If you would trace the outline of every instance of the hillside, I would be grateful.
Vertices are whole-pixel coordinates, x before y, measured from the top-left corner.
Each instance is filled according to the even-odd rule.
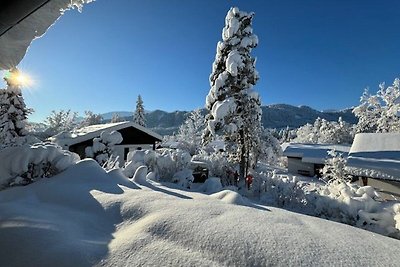
[[[284,104],[265,105],[262,108],[263,113],[262,118],[262,122],[265,128],[284,128],[288,126],[291,128],[296,128],[307,123],[313,123],[317,117],[323,118],[330,121],[337,121],[339,117],[342,117],[344,121],[351,123],[356,123],[357,121],[350,108],[342,111],[318,111],[307,106],[298,106],[300,107]],[[179,127],[187,117],[189,113],[188,111],[179,111],[169,112],[158,110],[146,112],[147,126],[162,135],[170,135],[177,131]],[[117,113],[126,120],[132,120],[132,112],[110,112],[102,115],[106,121],[111,119],[113,113]]]

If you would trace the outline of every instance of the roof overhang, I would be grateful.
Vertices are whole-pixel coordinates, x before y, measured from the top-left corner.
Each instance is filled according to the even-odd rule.
[[[29,46],[34,39],[43,35],[52,24],[67,10],[76,7],[81,8],[84,3],[92,2],[94,0],[6,0],[0,2],[0,70],[10,69],[18,65],[23,58]]]

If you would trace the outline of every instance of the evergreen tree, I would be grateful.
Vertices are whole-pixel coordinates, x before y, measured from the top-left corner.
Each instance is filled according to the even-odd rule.
[[[18,144],[17,139],[26,135],[25,125],[28,115],[33,111],[26,107],[21,91],[21,86],[19,82],[19,70],[15,68],[10,71],[4,79],[7,85],[7,89],[0,89],[0,142],[4,145],[9,145]]]
[[[144,127],[146,127],[145,113],[143,103],[143,99],[142,101],[141,95],[138,95],[138,97],[136,103],[136,109],[133,118],[133,122],[134,122]]]
[[[223,136],[229,157],[232,162],[239,163],[240,175],[240,179],[244,182],[244,177],[250,164],[258,158],[257,149],[263,130],[261,124],[261,102],[258,94],[252,89],[259,78],[258,73],[255,68],[256,59],[250,56],[252,48],[256,47],[258,43],[258,37],[253,34],[252,23],[254,13],[248,13],[240,11],[236,6],[229,10],[225,20],[225,26],[222,32],[222,41],[218,42],[217,47],[217,51],[210,78],[210,85],[211,87],[206,99],[206,107],[210,112],[206,117],[207,127],[203,136],[203,141],[205,144],[211,141],[218,134]]]

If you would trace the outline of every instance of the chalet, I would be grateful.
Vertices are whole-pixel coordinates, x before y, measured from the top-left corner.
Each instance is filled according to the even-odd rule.
[[[93,138],[99,137],[102,131],[117,131],[123,136],[123,141],[119,144],[115,146],[115,150],[116,154],[119,158],[121,163],[125,161],[129,152],[138,148],[155,149],[156,147],[156,143],[162,141],[162,136],[148,129],[130,121],[124,121],[126,122],[109,123],[105,124],[93,125],[82,128],[69,132],[62,133],[50,138],[52,142],[56,143],[65,149],[78,154],[83,158],[85,157],[85,148],[93,145]]]
[[[386,198],[400,197],[400,133],[361,133],[356,135],[349,154],[347,165],[352,174],[359,177],[361,185],[368,185],[372,186]]]
[[[283,152],[283,156],[286,156],[288,160],[288,172],[296,175],[311,176],[320,176],[320,171],[324,166],[325,161],[328,157],[328,152],[334,149],[336,151],[343,154],[346,158],[351,146],[341,145],[310,144],[290,143],[284,143],[282,146]]]

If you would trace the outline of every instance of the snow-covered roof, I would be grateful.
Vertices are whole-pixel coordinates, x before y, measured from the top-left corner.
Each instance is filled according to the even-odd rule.
[[[323,164],[328,156],[328,152],[332,150],[342,153],[345,158],[350,150],[350,146],[344,145],[320,144],[313,144],[291,143],[282,143],[283,156],[301,158],[302,162],[318,164]]]
[[[102,131],[116,131],[130,127],[135,128],[153,137],[159,141],[162,141],[162,136],[154,132],[149,129],[135,123],[131,121],[123,121],[125,122],[120,122],[103,124],[93,125],[74,130],[70,132],[64,132],[54,136],[50,138],[51,141],[60,145],[61,146],[69,146],[83,142],[94,138],[99,137]]]
[[[376,178],[380,178],[396,180],[400,180],[400,133],[361,133],[356,135],[349,154],[347,165],[350,167],[357,168],[357,170],[352,169],[352,173],[356,174],[368,176]]]

